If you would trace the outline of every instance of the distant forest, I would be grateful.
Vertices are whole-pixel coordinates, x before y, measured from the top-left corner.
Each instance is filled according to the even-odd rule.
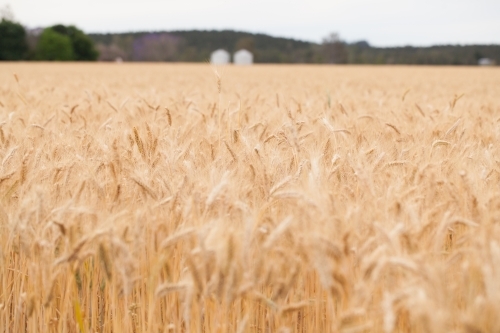
[[[199,62],[208,61],[212,51],[221,48],[233,53],[237,50],[243,48],[253,52],[255,63],[339,63],[362,64],[400,64],[445,65],[477,65],[480,58],[488,58],[493,60],[496,64],[500,64],[500,45],[442,45],[427,47],[414,47],[410,46],[383,48],[371,46],[368,42],[345,43],[335,34],[330,35],[321,44],[284,38],[273,37],[268,35],[234,31],[230,30],[216,31],[190,30],[192,31],[146,32],[106,34],[89,34],[88,36],[93,40],[100,55],[99,60],[110,61],[120,58],[126,61],[134,61]]]

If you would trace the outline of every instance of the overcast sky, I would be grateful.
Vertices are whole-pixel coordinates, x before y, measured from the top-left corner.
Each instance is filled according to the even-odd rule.
[[[480,44],[491,43],[500,44],[500,0],[315,0],[300,1],[292,0],[89,0],[0,0],[0,7],[10,5],[16,19],[27,27],[42,27],[58,23],[73,24],[87,32],[116,32],[162,30],[209,29],[232,29],[319,42],[331,32],[338,32],[343,39],[349,42],[365,40],[376,46],[424,45],[443,44]]]

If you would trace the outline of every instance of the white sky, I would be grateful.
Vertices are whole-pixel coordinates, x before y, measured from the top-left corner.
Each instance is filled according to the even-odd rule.
[[[232,29],[319,42],[331,32],[338,32],[343,40],[349,41],[366,40],[375,46],[381,46],[490,43],[500,44],[500,0],[329,0],[310,0],[304,1],[286,0],[104,0],[0,0],[0,8],[8,4],[19,22],[29,27],[42,27],[58,23],[73,24],[87,32],[116,32],[162,30],[215,29]]]

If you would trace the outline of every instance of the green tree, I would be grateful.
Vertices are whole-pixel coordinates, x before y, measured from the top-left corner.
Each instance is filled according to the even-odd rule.
[[[26,37],[26,32],[23,26],[17,23],[4,18],[0,21],[0,60],[20,60],[24,59],[28,51],[28,47]]]
[[[85,33],[74,26],[56,25],[50,28],[62,35],[69,37],[72,47],[74,59],[72,60],[83,61],[94,61],[98,59],[99,54],[95,47],[93,42]]]
[[[40,36],[37,47],[36,52],[36,57],[38,60],[61,61],[68,61],[74,59],[73,50],[71,41],[69,37],[59,33],[51,28],[46,28]]]

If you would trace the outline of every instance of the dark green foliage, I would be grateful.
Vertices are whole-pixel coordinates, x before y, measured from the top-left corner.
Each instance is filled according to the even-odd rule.
[[[28,46],[26,38],[26,32],[23,26],[17,23],[4,19],[2,19],[0,23],[0,60],[21,60],[25,58],[28,50]]]
[[[76,33],[72,39],[73,50],[74,52],[75,60],[96,61],[98,57],[98,53],[94,46],[93,42],[89,37],[84,34],[80,32],[81,33]]]
[[[40,38],[37,48],[37,54],[36,58],[42,60],[65,60],[88,61],[95,61],[98,57],[98,53],[95,48],[92,40],[80,30],[73,26],[56,25],[52,27],[45,29]],[[46,36],[42,38],[45,34]],[[54,43],[54,45],[49,44]]]
[[[71,41],[69,37],[58,32],[51,28],[47,28],[41,34],[37,45],[36,54],[36,60],[59,61],[68,61],[74,59],[73,50]]]
[[[98,57],[98,53],[94,46],[93,42],[85,33],[74,26],[55,25],[51,28],[55,31],[70,38],[71,43],[73,51],[74,60],[79,61],[95,61]]]

